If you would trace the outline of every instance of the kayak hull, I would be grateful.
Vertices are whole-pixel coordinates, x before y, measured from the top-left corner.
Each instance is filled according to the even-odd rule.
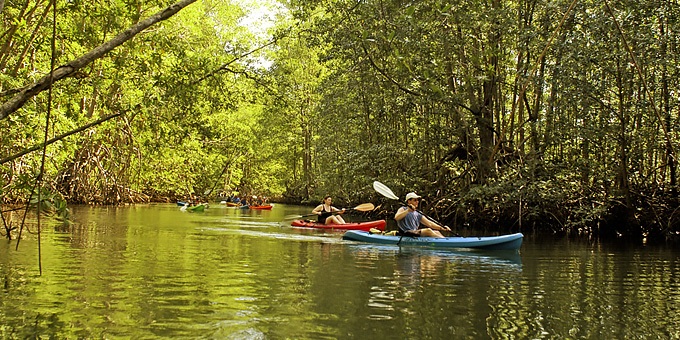
[[[294,220],[291,224],[291,226],[296,227],[313,228],[317,229],[332,230],[344,230],[357,231],[355,230],[364,231],[368,231],[373,228],[382,231],[386,228],[386,220],[379,220],[363,222],[340,224],[322,224],[314,222],[305,221],[301,220]]]
[[[397,236],[393,236],[378,234],[372,234],[362,231],[350,230],[343,235],[343,239],[378,244],[387,244],[405,246],[416,246],[440,248],[463,248],[489,250],[518,250],[521,246],[523,239],[523,234],[519,233],[498,236],[482,237],[451,237],[441,238]]]
[[[196,212],[201,212],[205,210],[206,206],[205,204],[199,204],[199,205],[187,207],[186,210]]]
[[[250,209],[259,210],[271,210],[273,207],[273,205],[269,205],[255,206],[251,205],[250,208]]]

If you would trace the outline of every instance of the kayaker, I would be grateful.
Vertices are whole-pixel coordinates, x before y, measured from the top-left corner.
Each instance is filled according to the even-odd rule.
[[[320,205],[315,208],[312,212],[318,215],[318,222],[324,224],[346,224],[345,220],[339,215],[344,213],[346,209],[339,209],[332,206],[332,199],[330,195],[325,197]]]
[[[417,210],[421,196],[417,195],[415,192],[411,192],[406,195],[406,206],[399,208],[394,217],[399,228],[399,234],[407,236],[412,236],[433,237],[442,238],[444,237],[440,231],[442,230],[451,231],[451,229],[447,226],[440,226],[430,220]],[[426,226],[421,228],[422,225]]]

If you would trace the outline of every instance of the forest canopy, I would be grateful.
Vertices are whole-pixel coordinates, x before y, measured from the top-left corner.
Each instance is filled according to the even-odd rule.
[[[47,197],[72,203],[107,204],[171,201],[188,195],[259,194],[294,203],[316,202],[329,193],[341,204],[383,200],[370,186],[377,179],[401,194],[414,190],[424,196],[423,210],[453,226],[468,226],[499,231],[530,230],[668,239],[680,233],[676,155],[679,138],[680,7],[676,1],[465,1],[341,1],[230,2],[214,0],[150,1],[5,0],[0,2],[0,104],[2,204],[25,202],[35,195],[37,177]],[[12,105],[23,94],[23,105]],[[252,21],[256,16],[270,21]]]

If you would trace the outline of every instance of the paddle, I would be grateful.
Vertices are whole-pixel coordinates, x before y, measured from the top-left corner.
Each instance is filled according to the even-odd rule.
[[[373,186],[374,190],[382,195],[387,198],[394,200],[400,200],[400,198],[394,194],[392,190],[388,187],[382,183],[378,181],[374,181]],[[441,227],[444,225],[431,217],[425,214],[419,210],[415,210],[417,211],[429,220],[433,222]],[[454,235],[460,237],[460,235],[452,231],[448,231]]]
[[[349,208],[345,210],[354,210],[362,212],[366,212],[371,211],[375,209],[375,206],[371,203],[363,203],[353,208]],[[312,214],[300,215],[290,215],[285,217],[284,220],[291,220],[298,219],[306,217],[314,216],[318,216],[317,214],[313,213]],[[337,214],[341,211],[335,211],[331,213],[333,214]]]

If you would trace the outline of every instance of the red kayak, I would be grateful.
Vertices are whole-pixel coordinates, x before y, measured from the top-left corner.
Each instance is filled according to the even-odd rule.
[[[251,204],[250,209],[261,210],[271,210],[273,207],[273,205],[266,205],[256,206],[252,205]]]
[[[295,220],[291,222],[291,226],[296,227],[301,227],[322,229],[343,230],[357,230],[368,231],[373,228],[384,231],[386,224],[386,220],[379,220],[364,222],[353,223],[339,224],[321,224],[316,222],[299,220]]]

